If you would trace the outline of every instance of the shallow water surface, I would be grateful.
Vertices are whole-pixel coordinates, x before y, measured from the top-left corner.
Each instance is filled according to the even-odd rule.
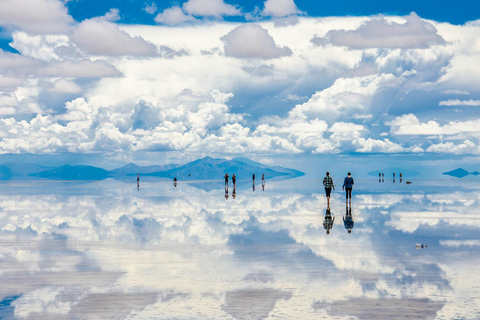
[[[179,182],[176,187],[171,183],[161,182],[141,183],[138,191],[136,185],[112,180],[91,183],[65,182],[7,182],[0,187],[0,319],[320,319],[480,319],[480,276],[477,271],[480,264],[480,180],[417,180],[410,185],[368,179],[356,181],[351,207],[354,226],[351,233],[347,232],[342,219],[348,210],[340,187],[333,193],[330,208],[335,221],[328,236],[323,224],[327,206],[320,180],[295,179],[281,181],[267,181],[263,191],[259,179],[254,191],[251,183],[243,182],[236,187],[234,199],[232,185],[226,193],[221,182],[193,183]],[[423,250],[415,244],[428,245]]]

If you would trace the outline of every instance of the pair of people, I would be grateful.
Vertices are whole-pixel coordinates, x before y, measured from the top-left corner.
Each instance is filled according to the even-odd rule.
[[[329,172],[327,171],[325,176],[323,180],[323,186],[324,186],[327,199],[327,207],[329,207],[330,203],[330,196],[333,188],[333,190],[335,190],[335,186]],[[354,183],[354,180],[350,172],[348,172],[347,177],[345,177],[342,189],[346,191],[346,202],[349,200],[351,204],[352,191]]]
[[[225,179],[225,186],[228,190],[228,184],[229,176],[227,172],[224,177]],[[234,188],[236,187],[236,177],[234,173],[232,176],[232,180]]]

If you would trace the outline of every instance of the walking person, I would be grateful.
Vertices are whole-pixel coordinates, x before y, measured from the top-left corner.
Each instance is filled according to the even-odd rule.
[[[346,191],[346,204],[348,200],[350,203],[351,204],[352,191],[354,183],[354,180],[350,172],[349,171],[346,178],[345,176],[344,182],[342,187],[343,188],[341,189]]]
[[[330,206],[330,197],[332,189],[335,190],[335,187],[332,179],[329,172],[327,170],[326,175],[323,180],[323,186],[324,186],[327,199],[327,203],[328,209]]]

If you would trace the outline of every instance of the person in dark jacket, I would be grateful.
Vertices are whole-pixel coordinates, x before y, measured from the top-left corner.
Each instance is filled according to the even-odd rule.
[[[344,227],[347,229],[348,233],[351,233],[353,226],[354,228],[354,223],[351,211],[351,208],[346,207],[346,216],[343,217]]]
[[[342,189],[346,191],[346,203],[349,199],[351,204],[352,191],[354,183],[354,179],[352,177],[350,172],[348,172],[347,177],[345,177]]]

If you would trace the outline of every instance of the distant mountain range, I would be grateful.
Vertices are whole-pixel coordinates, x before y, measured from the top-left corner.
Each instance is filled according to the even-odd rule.
[[[262,173],[268,178],[292,178],[304,175],[302,171],[276,166],[270,166],[253,161],[246,158],[236,158],[231,160],[217,159],[206,157],[194,161],[184,165],[178,165],[172,164],[160,166],[140,166],[130,163],[124,166],[110,171],[98,167],[83,165],[65,165],[58,167],[47,167],[34,164],[10,163],[5,163],[0,166],[0,180],[27,180],[38,179],[61,180],[103,180],[108,178],[112,178],[120,180],[133,180],[138,173],[144,179],[173,179],[175,176],[179,181],[196,180],[221,180],[227,172],[230,177],[235,173],[238,180],[251,179],[254,173],[260,181]]]
[[[462,168],[458,168],[447,172],[442,173],[445,175],[453,176],[454,177],[461,178],[465,177],[469,175],[474,175],[476,176],[480,174],[478,171],[470,172]]]

